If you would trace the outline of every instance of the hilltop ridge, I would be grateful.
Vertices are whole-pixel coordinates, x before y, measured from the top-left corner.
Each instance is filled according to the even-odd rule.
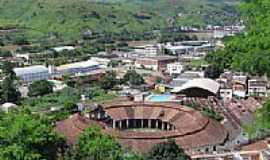
[[[89,30],[100,33],[122,33],[123,31],[134,32],[142,32],[166,27],[170,25],[180,26],[183,25],[204,26],[208,24],[217,25],[226,25],[234,23],[237,19],[235,15],[236,13],[234,6],[238,1],[226,0],[219,1],[215,0],[134,0],[132,1],[122,0],[53,0],[0,0],[0,27],[11,26],[17,26],[31,29],[25,33],[32,37],[39,37],[50,34],[55,34],[67,38],[82,36],[81,33]]]

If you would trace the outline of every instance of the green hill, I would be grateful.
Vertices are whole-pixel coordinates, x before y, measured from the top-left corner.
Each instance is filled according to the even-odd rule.
[[[15,26],[22,28],[26,28],[26,35],[34,38],[46,36],[50,34],[57,35],[66,39],[80,37],[83,32],[91,30],[92,32],[103,33],[121,33],[124,31],[140,33],[151,30],[163,28],[172,25],[178,26],[185,25],[193,25],[202,26],[208,24],[218,25],[227,24],[231,24],[236,22],[234,5],[238,2],[231,0],[0,0],[0,27]]]

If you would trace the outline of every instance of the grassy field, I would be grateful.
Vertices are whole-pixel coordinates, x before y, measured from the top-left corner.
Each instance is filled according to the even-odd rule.
[[[0,0],[0,27],[17,26],[24,29],[25,34],[30,37],[34,38],[46,36],[53,34],[67,39],[80,37],[83,32],[90,30],[99,33],[121,33],[124,31],[140,33],[151,30],[167,27],[173,21],[174,25],[199,25],[229,23],[236,20],[233,18],[234,8],[234,4],[227,3],[228,0],[220,0],[219,2],[211,0],[128,0],[45,0]]]

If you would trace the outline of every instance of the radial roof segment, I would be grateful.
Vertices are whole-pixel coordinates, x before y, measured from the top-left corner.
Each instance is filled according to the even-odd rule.
[[[205,78],[200,78],[196,79],[190,80],[184,84],[180,87],[175,87],[172,91],[172,93],[178,93],[185,90],[195,88],[200,88],[204,90],[206,90],[214,94],[217,94],[220,87],[220,84],[215,81],[211,79]]]

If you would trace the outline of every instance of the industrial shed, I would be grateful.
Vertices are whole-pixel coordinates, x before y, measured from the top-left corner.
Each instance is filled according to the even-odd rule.
[[[14,73],[15,71],[16,76],[20,78],[20,80],[27,82],[37,81],[38,80],[48,80],[50,77],[49,70],[45,66],[39,65],[34,65],[36,66],[32,66],[21,68],[14,68]]]

